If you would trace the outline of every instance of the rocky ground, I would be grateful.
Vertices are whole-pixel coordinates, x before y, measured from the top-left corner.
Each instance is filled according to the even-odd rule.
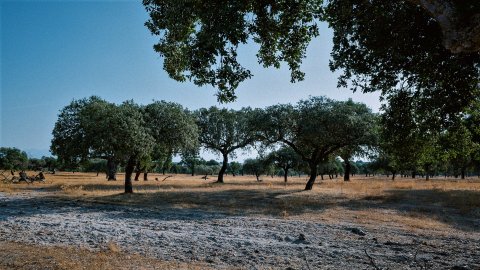
[[[457,230],[449,234],[409,231],[380,225],[376,228],[361,226],[357,224],[339,221],[327,224],[293,217],[285,218],[251,215],[232,215],[201,210],[177,208],[158,209],[96,203],[54,197],[47,194],[25,192],[21,194],[0,193],[0,241],[10,241],[30,244],[84,247],[95,251],[113,244],[125,252],[138,254],[167,261],[190,262],[204,262],[218,269],[240,268],[245,269],[480,269],[480,230],[466,231]]]

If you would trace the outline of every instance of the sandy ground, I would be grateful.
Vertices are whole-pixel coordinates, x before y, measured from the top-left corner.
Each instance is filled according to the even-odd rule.
[[[145,207],[93,202],[62,197],[50,191],[36,191],[16,193],[0,193],[0,241],[23,243],[42,246],[80,247],[95,251],[102,250],[113,244],[123,253],[135,254],[164,261],[199,264],[219,269],[406,269],[480,269],[480,232],[476,225],[461,229],[428,229],[406,230],[400,226],[360,222],[350,219],[332,221],[333,213],[328,220],[318,220],[301,216],[282,217],[260,214],[242,214],[191,207]],[[391,210],[383,209],[386,215]],[[345,213],[338,212],[341,218]]]

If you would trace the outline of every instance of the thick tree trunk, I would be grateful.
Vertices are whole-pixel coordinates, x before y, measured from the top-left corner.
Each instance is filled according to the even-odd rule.
[[[139,181],[139,177],[141,173],[140,169],[139,171],[138,169],[135,174],[134,182],[135,181]]]
[[[395,177],[396,173],[394,172],[392,172],[392,181],[396,180],[395,179]]]
[[[112,158],[108,159],[107,160],[107,167],[108,181],[116,181],[117,164],[115,162]]]
[[[466,172],[466,168],[464,167],[462,167],[461,170],[461,179],[465,179]]]
[[[135,159],[134,157],[130,157],[125,168],[125,193],[133,193],[133,189],[132,180],[131,178],[135,167]]]
[[[423,7],[438,24],[442,30],[444,47],[454,53],[459,53],[476,52],[480,51],[480,14],[468,14],[469,16],[458,10],[458,5],[468,5],[468,1],[438,0],[408,0],[411,2]]]
[[[223,161],[222,166],[219,172],[218,176],[217,183],[224,183],[223,177],[228,165],[228,154],[224,153],[223,156]]]
[[[312,161],[309,165],[310,169],[310,177],[306,185],[305,190],[312,190],[314,183],[316,179],[317,173],[317,164],[313,162]]]
[[[148,172],[144,172],[143,179],[144,181],[148,181]]]
[[[414,180],[416,177],[416,172],[414,171],[412,171],[412,175],[411,175]]]
[[[345,159],[344,162],[345,162],[345,166],[344,181],[350,181],[351,165],[348,159]]]
[[[284,182],[287,183],[288,177],[288,170],[290,169],[286,168],[282,168],[284,169]]]

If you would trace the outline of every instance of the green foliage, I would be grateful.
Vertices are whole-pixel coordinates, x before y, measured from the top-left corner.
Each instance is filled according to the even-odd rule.
[[[303,163],[303,161],[299,155],[290,147],[286,147],[284,146],[277,150],[271,152],[266,158],[270,163],[283,170],[286,175],[290,169],[296,170],[300,169],[300,168]]]
[[[132,157],[138,158],[147,153],[151,152],[154,140],[145,126],[145,122],[139,106],[130,101],[125,102],[120,105],[109,103],[97,97],[90,97],[92,98],[73,101],[61,111],[53,132],[51,151],[67,164],[77,164],[81,161],[93,158],[110,159],[116,162],[125,163]]]
[[[6,147],[0,147],[0,169],[7,170],[22,170],[27,168],[28,162],[28,158],[26,153],[16,148]]]
[[[46,165],[45,161],[43,159],[33,158],[29,158],[28,160],[28,164],[27,168],[28,170],[39,171],[43,169]]]
[[[339,86],[347,87],[350,82],[353,89],[365,92],[381,91],[384,99],[401,91],[410,91],[417,111],[423,113],[416,115],[424,119],[422,124],[439,128],[441,124],[468,107],[478,94],[480,52],[455,54],[443,47],[441,30],[438,24],[421,6],[402,1],[381,1],[331,0],[326,10],[326,18],[334,32],[334,46],[330,66],[333,71],[340,70],[344,71],[339,80]]]
[[[227,169],[227,173],[229,173],[233,175],[234,176],[242,173],[243,169],[243,167],[241,163],[237,162],[230,162]]]
[[[90,159],[83,161],[81,165],[81,170],[85,172],[106,172],[107,170],[107,164],[106,160],[100,159]]]
[[[199,140],[203,147],[212,151],[212,152],[224,155],[234,155],[235,150],[247,147],[255,141],[254,132],[249,124],[251,109],[247,108],[244,108],[238,111],[233,110],[221,109],[215,107],[211,107],[208,109],[203,108],[195,112],[197,122],[200,132]]]
[[[161,0],[143,0],[143,4],[151,17],[145,24],[152,34],[159,36],[159,42],[154,46],[154,50],[164,57],[164,68],[170,77],[178,81],[192,80],[197,85],[210,85],[218,87],[218,99],[222,102],[229,102],[236,99],[235,90],[241,82],[251,77],[251,72],[243,67],[237,60],[237,50],[240,45],[252,40],[261,46],[257,55],[259,62],[266,67],[274,66],[278,68],[281,62],[286,62],[291,70],[291,81],[303,80],[304,73],[300,71],[300,64],[305,55],[306,48],[312,38],[318,35],[318,29],[316,22],[320,15],[322,1],[318,0],[243,1],[226,0],[220,1],[183,1]]]
[[[155,145],[152,155],[152,159],[156,161],[161,167],[165,169],[171,165],[172,155],[187,151],[195,151],[198,147],[198,130],[192,115],[179,104],[170,102],[161,101],[157,101],[147,105],[143,109],[145,117],[145,123],[147,124],[149,132],[154,139]]]
[[[269,173],[271,168],[269,163],[268,160],[258,158],[254,159],[246,159],[243,164],[243,169],[244,173],[248,174],[255,175],[257,179],[258,182],[259,178],[261,175]]]
[[[375,118],[371,111],[365,105],[351,101],[336,101],[323,97],[312,97],[306,100],[299,101],[295,106],[289,105],[277,105],[269,107],[263,111],[255,110],[255,120],[251,124],[256,126],[257,136],[266,143],[280,142],[292,148],[303,160],[309,164],[310,174],[310,180],[305,189],[311,189],[316,177],[318,164],[325,161],[344,147],[350,147],[354,148],[370,144],[372,130],[375,126]]]
[[[92,97],[79,100],[74,100],[68,105],[61,110],[52,133],[53,137],[50,149],[51,152],[58,157],[61,162],[68,165],[71,164],[77,164],[80,160],[88,158],[91,138],[87,137],[85,127],[82,126],[81,113],[86,107],[97,103],[106,104],[106,102],[98,97],[92,95]]]

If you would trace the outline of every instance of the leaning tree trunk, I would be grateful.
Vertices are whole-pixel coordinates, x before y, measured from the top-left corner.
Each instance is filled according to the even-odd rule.
[[[135,174],[134,182],[135,181],[139,181],[139,177],[141,173],[140,169],[139,171],[138,169]]]
[[[117,166],[113,158],[109,158],[108,160],[107,158],[107,167],[108,181],[116,181],[116,178]]]
[[[131,178],[135,167],[135,159],[134,157],[130,157],[125,168],[125,193],[133,193],[133,189],[132,180]]]
[[[289,168],[287,167],[282,169],[284,169],[284,181],[286,185],[288,178],[288,172]]]
[[[313,162],[312,161],[309,165],[310,169],[310,177],[306,185],[305,190],[312,190],[314,182],[315,182],[317,175],[317,164]]]
[[[350,181],[351,167],[351,165],[348,159],[345,159],[344,162],[345,162],[345,166],[344,181]]]
[[[228,164],[228,154],[223,153],[223,161],[222,166],[219,172],[218,176],[217,183],[224,183],[223,177],[227,168]]]

